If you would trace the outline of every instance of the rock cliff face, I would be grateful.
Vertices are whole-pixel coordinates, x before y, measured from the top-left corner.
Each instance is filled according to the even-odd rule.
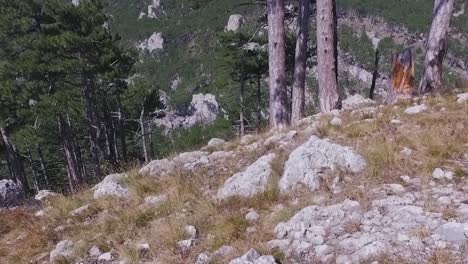
[[[220,112],[220,108],[214,95],[210,94],[194,94],[189,107],[185,109],[179,110],[166,109],[159,111],[158,116],[154,121],[154,125],[164,128],[166,132],[170,132],[172,130],[182,128],[189,128],[199,124],[212,124],[218,117]]]
[[[22,190],[14,181],[10,180],[0,180],[0,208],[5,208],[17,206],[21,204],[24,200],[24,194]]]

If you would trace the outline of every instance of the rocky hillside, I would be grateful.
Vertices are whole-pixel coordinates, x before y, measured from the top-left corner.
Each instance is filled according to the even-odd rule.
[[[178,154],[163,160],[156,160],[126,173],[109,175],[98,185],[69,197],[43,190],[36,196],[37,205],[0,210],[0,263],[210,263],[251,264],[298,263],[463,263],[467,260],[468,200],[468,91],[456,90],[449,94],[400,100],[394,105],[381,105],[355,94],[343,102],[344,109],[327,115],[318,114],[303,119],[299,126],[288,130],[250,135],[236,141],[226,142],[220,139],[212,139],[207,146],[197,151]],[[0,202],[12,205],[21,198],[9,182],[3,180],[0,185]]]
[[[231,74],[222,58],[222,48],[220,36],[224,31],[241,33],[256,39],[249,43],[250,47],[260,47],[262,43],[258,43],[265,35],[265,11],[263,5],[242,5],[246,1],[236,0],[144,0],[136,1],[121,0],[110,3],[109,10],[113,18],[110,26],[132,45],[138,48],[141,52],[137,73],[130,83],[138,87],[143,86],[160,91],[162,101],[165,106],[153,116],[155,127],[161,128],[162,133],[155,135],[159,142],[154,151],[162,158],[173,150],[183,150],[208,141],[208,137],[193,141],[189,132],[181,136],[179,128],[189,129],[201,124],[215,124],[207,131],[216,131],[217,135],[226,138],[237,128],[239,113],[238,84],[231,79]],[[339,53],[340,87],[348,94],[361,93],[366,94],[371,85],[376,47],[380,53],[379,76],[377,80],[377,93],[384,97],[389,84],[391,54],[410,46],[416,50],[417,80],[421,73],[425,41],[431,21],[433,0],[416,1],[404,0],[395,5],[385,0],[371,1],[337,0],[339,20]],[[457,1],[451,35],[450,52],[443,77],[448,87],[462,87],[468,79],[468,51],[466,47],[468,40],[468,15],[463,1]],[[259,90],[262,95],[258,99],[253,87],[248,87],[245,105],[245,115],[251,130],[256,127],[257,107],[263,110],[268,103],[266,82],[262,79]],[[308,113],[314,113],[317,90],[315,59],[312,51],[308,70],[307,87]],[[293,53],[297,8],[294,1],[288,7],[288,43]],[[184,147],[172,144],[173,140],[165,137],[170,133],[193,143]],[[315,22],[312,20],[310,47],[315,47]],[[196,127],[194,133],[199,133]],[[209,96],[206,100],[201,98]]]

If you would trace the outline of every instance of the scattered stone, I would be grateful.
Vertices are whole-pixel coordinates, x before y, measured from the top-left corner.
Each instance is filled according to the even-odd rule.
[[[151,249],[150,245],[147,243],[140,243],[142,244],[137,244],[136,247],[137,251],[141,254],[143,254],[149,252]]]
[[[177,247],[183,252],[188,252],[190,250],[194,243],[195,242],[194,239],[185,239],[187,240],[182,240],[178,242],[177,243]]]
[[[336,117],[334,117],[330,122],[331,125],[337,127],[341,126],[342,124],[342,120],[340,118]]]
[[[61,241],[57,244],[55,249],[50,252],[50,262],[53,263],[57,263],[57,262],[61,263],[61,261],[70,261],[71,258],[73,258],[75,252],[74,251],[74,244],[72,241],[66,240],[62,240],[64,241]]]
[[[347,110],[366,107],[371,106],[375,104],[375,101],[372,100],[364,97],[358,94],[355,94],[342,101],[342,108],[346,110]]]
[[[152,206],[158,206],[166,202],[168,199],[167,195],[163,194],[164,195],[154,196],[149,196],[144,199],[145,203],[145,205]]]
[[[90,204],[87,204],[74,210],[69,213],[70,216],[75,217],[79,217],[89,212],[91,207],[90,208]]]
[[[260,158],[254,163],[248,167],[243,171],[234,175],[227,180],[223,186],[218,192],[217,197],[221,199],[225,199],[232,196],[251,197],[257,194],[261,193],[265,191],[270,177],[272,173],[272,163],[276,156],[276,155],[272,153],[264,156]]]
[[[109,197],[126,198],[130,195],[128,188],[123,184],[124,180],[127,178],[127,174],[112,174],[105,177],[103,181],[102,181],[94,187],[94,198],[97,199],[105,197]]]
[[[408,157],[412,155],[413,154],[413,150],[409,148],[405,147],[400,151],[401,156],[402,155]]]
[[[229,264],[276,264],[276,262],[273,256],[262,256],[254,249],[250,249],[246,254],[241,257],[234,259],[229,262]]]
[[[452,180],[454,176],[454,174],[453,172],[448,170],[446,171],[445,171],[440,168],[436,168],[433,173],[432,176],[434,179],[441,180],[443,179]]]
[[[350,147],[345,147],[320,139],[313,135],[306,143],[299,147],[291,153],[288,160],[285,165],[284,173],[279,182],[279,187],[282,192],[287,192],[303,185],[312,190],[317,190],[320,186],[321,178],[329,172],[339,170],[346,170],[355,173],[362,171],[366,165],[365,160]]]
[[[100,249],[96,246],[94,246],[88,251],[88,255],[94,257],[98,257],[102,255],[102,253]]]
[[[225,144],[226,142],[225,140],[217,138],[214,138],[212,139],[208,142],[207,147],[219,147]]]
[[[109,252],[101,254],[98,258],[98,262],[99,262],[103,263],[102,262],[106,263],[112,261],[114,258],[111,252]]]
[[[260,216],[255,210],[251,210],[245,217],[247,221],[252,222],[253,222],[257,221],[260,217]]]
[[[20,186],[18,186],[13,180],[3,179],[5,180],[0,180],[0,208],[8,208],[20,205],[24,200],[25,196],[23,191]]]
[[[465,102],[468,102],[468,93],[464,93],[462,94],[458,94],[457,97],[457,102],[461,104]]]
[[[225,31],[231,31],[235,32],[239,30],[245,22],[243,16],[239,14],[234,14],[230,16],[226,26],[225,29]]]
[[[193,226],[192,225],[188,225],[184,227],[185,236],[188,238],[193,239],[195,239],[197,237],[198,233],[197,229]]]
[[[141,50],[147,50],[150,52],[152,52],[156,50],[162,50],[164,47],[164,39],[161,32],[155,32],[146,40],[145,40],[138,45],[138,48]]]
[[[396,125],[401,125],[403,122],[400,120],[394,119],[390,121],[391,124]]]
[[[422,104],[420,105],[418,105],[407,108],[404,112],[406,114],[410,115],[414,115],[419,113],[424,112],[428,110],[428,107],[426,105]]]
[[[35,200],[37,200],[41,202],[45,202],[49,201],[53,198],[58,196],[60,194],[47,190],[40,190],[35,196]]]

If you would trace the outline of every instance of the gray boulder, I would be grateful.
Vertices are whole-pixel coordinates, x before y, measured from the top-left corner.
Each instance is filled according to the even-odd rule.
[[[103,181],[102,181],[94,187],[94,198],[96,199],[106,197],[108,196],[120,198],[127,198],[130,194],[128,188],[122,182],[127,178],[127,174],[112,174],[105,177]]]
[[[264,156],[260,158],[255,162],[243,171],[234,175],[227,180],[222,188],[218,190],[217,198],[223,199],[235,196],[248,197],[252,197],[256,195],[265,191],[270,177],[272,173],[272,163],[276,156],[276,155],[272,153]]]
[[[362,171],[366,166],[366,162],[363,157],[358,154],[351,147],[345,147],[322,140],[313,135],[307,142],[296,149],[291,153],[288,160],[285,165],[285,170],[279,182],[279,187],[282,192],[287,192],[303,185],[312,190],[317,190],[320,186],[321,177],[330,172],[338,170],[345,170],[354,173]]]
[[[426,105],[422,104],[421,105],[411,106],[413,107],[408,107],[404,112],[405,114],[410,115],[414,115],[419,113],[424,112],[428,110],[428,107]]]
[[[23,190],[12,180],[3,179],[5,180],[0,180],[0,208],[7,208],[17,206],[21,204],[24,201],[25,197]]]
[[[141,50],[147,50],[150,52],[152,52],[156,50],[162,50],[164,47],[164,39],[161,32],[154,32],[150,37],[139,44],[138,47]]]
[[[50,252],[50,262],[53,263],[61,263],[64,261],[70,261],[70,259],[74,257],[75,252],[74,248],[74,244],[72,241],[68,240],[63,240],[57,244],[55,249]]]
[[[342,101],[342,105],[343,109],[353,109],[366,107],[371,106],[375,104],[375,101],[372,100],[364,97],[358,94],[355,94]]]
[[[458,94],[457,97],[457,102],[461,104],[465,102],[468,102],[468,93],[464,93],[462,94]]]
[[[457,243],[464,243],[468,242],[468,223],[462,223],[450,222],[443,225],[442,225],[435,230],[435,233],[440,235],[443,240],[449,241]]]
[[[234,259],[229,262],[229,264],[274,264],[278,263],[275,260],[273,256],[262,256],[254,249],[250,249],[246,254],[241,257]]]
[[[242,26],[244,23],[244,19],[242,15],[238,14],[235,14],[230,16],[226,26],[225,29],[225,31],[231,31],[235,32],[239,30]]]
[[[36,194],[34,198],[39,201],[41,202],[45,202],[48,201],[53,198],[58,196],[60,194],[47,190],[41,190]]]

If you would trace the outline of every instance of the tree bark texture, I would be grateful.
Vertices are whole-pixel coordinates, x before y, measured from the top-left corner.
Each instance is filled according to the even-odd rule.
[[[337,83],[337,34],[336,5],[334,0],[317,0],[317,46],[318,68],[318,77],[319,89],[320,107],[322,112],[328,112],[339,107],[339,97]]]
[[[310,6],[310,0],[299,0],[298,23],[298,28],[296,45],[295,56],[295,61],[292,92],[292,100],[291,123],[294,125],[298,123],[304,116],[305,94],[305,79],[306,73],[307,51],[309,28]]]
[[[288,124],[288,111],[287,107],[288,103],[286,84],[285,55],[285,36],[284,19],[285,13],[284,0],[267,0],[268,27],[269,51],[269,78],[270,100],[270,109],[269,113],[270,117],[270,125],[271,129],[280,129],[286,127]]]
[[[15,145],[11,142],[6,131],[3,127],[0,127],[0,132],[5,150],[7,159],[7,162],[10,169],[10,175],[11,179],[15,181],[23,190],[25,193],[29,193],[29,188],[24,170],[23,164],[22,163],[18,152]]]
[[[442,69],[443,61],[447,53],[448,45],[448,35],[453,8],[454,4],[454,0],[435,0],[432,23],[429,35],[427,40],[423,76],[419,88],[419,93],[421,94],[433,91],[440,91],[442,87]]]
[[[59,114],[58,117],[58,124],[61,137],[62,145],[66,161],[67,161],[67,171],[69,179],[70,186],[70,190],[73,192],[77,191],[80,186],[82,185],[83,181],[83,177],[79,168],[79,163],[76,155],[76,151],[73,140],[73,134],[70,130],[70,128],[67,122],[63,116]]]

